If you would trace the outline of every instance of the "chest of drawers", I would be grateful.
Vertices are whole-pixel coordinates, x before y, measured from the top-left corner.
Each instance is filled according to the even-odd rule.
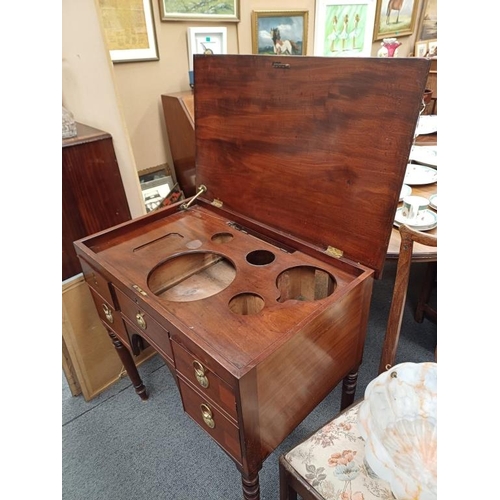
[[[148,396],[131,359],[125,360],[127,353],[138,351],[144,341],[159,351],[176,380],[185,412],[213,438],[241,470],[244,499],[259,499],[258,474],[264,460],[339,382],[343,382],[342,408],[352,403],[364,345],[373,281],[382,270],[428,70],[426,60],[341,59],[293,57],[284,60],[271,56],[201,56],[195,58],[196,168],[197,196],[75,242],[78,256],[90,266],[85,276],[97,299],[96,303],[141,397]]]

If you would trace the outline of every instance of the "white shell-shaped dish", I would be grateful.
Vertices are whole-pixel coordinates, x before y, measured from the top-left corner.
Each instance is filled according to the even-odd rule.
[[[411,363],[400,364],[381,374],[368,384],[358,415],[358,425],[361,435],[365,441],[365,453],[366,461],[378,476],[389,483],[395,497],[399,500],[435,500],[437,496],[437,363]]]

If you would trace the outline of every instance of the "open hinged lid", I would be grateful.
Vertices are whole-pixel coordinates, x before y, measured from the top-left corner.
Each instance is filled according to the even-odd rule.
[[[365,265],[380,272],[383,266],[427,78],[429,61],[419,58],[335,58],[304,56],[217,55],[213,56],[195,56],[196,183],[209,189],[199,198],[222,203],[223,208],[320,248],[327,252]]]

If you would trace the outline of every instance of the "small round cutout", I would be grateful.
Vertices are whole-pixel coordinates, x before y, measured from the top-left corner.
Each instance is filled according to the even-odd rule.
[[[251,315],[259,313],[263,308],[265,304],[264,300],[259,295],[252,293],[241,293],[232,298],[229,303],[229,308],[233,313],[241,315]]]
[[[275,255],[271,252],[267,250],[256,250],[247,254],[246,258],[247,262],[253,265],[259,266],[263,266],[272,263],[275,259]]]

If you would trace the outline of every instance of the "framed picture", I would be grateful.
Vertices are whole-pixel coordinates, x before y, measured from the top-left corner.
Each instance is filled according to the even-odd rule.
[[[100,15],[111,60],[115,63],[145,61],[155,61],[159,59],[151,0],[131,0],[127,2],[118,2],[111,0],[99,0]]]
[[[437,40],[437,0],[426,0],[423,7],[418,30],[417,40],[422,41]]]
[[[314,51],[314,55],[319,56],[340,57],[371,56],[376,0],[316,0],[316,21]]]
[[[377,0],[376,17],[373,41],[394,37],[410,35],[414,32],[417,14],[418,0]]]
[[[189,71],[193,71],[193,56],[196,54],[227,54],[227,31],[226,27],[190,27],[188,30],[188,45]]]
[[[252,53],[257,54],[280,55],[306,55],[307,51],[308,21],[308,11],[289,10],[285,11],[269,10],[264,11],[252,11]]]
[[[428,48],[427,57],[431,58],[436,57],[437,57],[437,48],[438,44],[437,40],[432,40],[434,41],[429,41],[427,44]]]
[[[417,42],[415,45],[414,56],[417,57],[426,57],[428,50],[427,42]]]
[[[202,1],[198,0],[159,0],[160,15],[162,21],[192,21],[239,22],[239,0],[206,0]]]

